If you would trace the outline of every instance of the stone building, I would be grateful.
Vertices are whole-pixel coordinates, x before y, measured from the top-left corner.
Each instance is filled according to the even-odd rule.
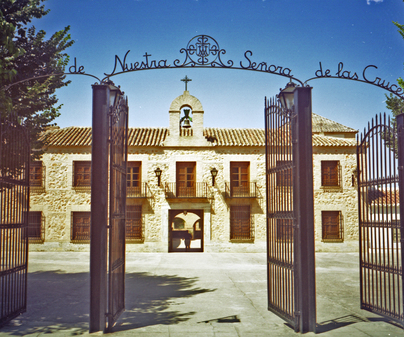
[[[265,135],[263,129],[241,129],[205,128],[203,123],[204,111],[200,101],[186,91],[170,104],[168,128],[130,128],[127,176],[127,216],[126,233],[127,251],[150,252],[263,252],[266,248]],[[40,161],[33,163],[31,171],[30,231],[30,251],[53,250],[89,250],[91,173],[91,127],[68,127],[63,129],[55,128],[47,132],[49,145]],[[313,115],[313,142],[316,249],[322,251],[352,251],[358,248],[358,229],[357,200],[354,173],[356,166],[356,152],[355,130],[314,114]],[[192,122],[184,114],[186,109],[192,110]]]

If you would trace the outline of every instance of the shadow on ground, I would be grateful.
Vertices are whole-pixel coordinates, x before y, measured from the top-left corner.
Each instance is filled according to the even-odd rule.
[[[161,276],[151,276],[147,273],[133,273],[126,276],[126,309],[119,319],[112,331],[128,330],[157,324],[170,325],[189,320],[195,313],[194,311],[186,312],[181,312],[168,309],[176,305],[181,304],[177,299],[192,297],[204,293],[213,291],[216,289],[207,289],[196,287],[195,284],[199,278],[187,278],[167,275]]]
[[[35,333],[50,333],[68,329],[72,335],[80,335],[88,332],[89,322],[89,273],[68,273],[59,270],[55,271],[49,271],[28,273],[28,299],[27,312],[21,315],[0,329],[0,333],[4,332],[10,335],[22,336]],[[187,278],[168,275],[155,275],[147,273],[126,273],[126,311],[121,316],[113,331],[126,330],[150,325],[165,324],[175,324],[189,319],[195,312],[181,312],[170,309],[170,305],[179,298],[191,297],[202,293],[214,291],[209,289],[202,289],[195,286],[198,278]]]

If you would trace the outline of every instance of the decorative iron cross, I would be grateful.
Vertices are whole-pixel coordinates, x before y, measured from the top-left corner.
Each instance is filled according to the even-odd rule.
[[[185,91],[187,91],[187,83],[190,81],[192,81],[192,79],[189,79],[187,76],[187,74],[184,79],[181,79],[181,81],[185,82]]]

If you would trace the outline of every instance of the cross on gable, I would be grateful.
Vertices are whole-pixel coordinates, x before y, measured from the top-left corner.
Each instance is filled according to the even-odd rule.
[[[187,74],[184,79],[181,79],[181,81],[185,82],[185,91],[187,91],[187,83],[193,80],[191,78],[190,80],[187,76]]]

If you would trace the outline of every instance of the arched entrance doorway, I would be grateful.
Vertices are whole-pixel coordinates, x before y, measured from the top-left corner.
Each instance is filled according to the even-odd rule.
[[[186,209],[184,210],[169,210],[169,252],[203,252],[203,210]]]

